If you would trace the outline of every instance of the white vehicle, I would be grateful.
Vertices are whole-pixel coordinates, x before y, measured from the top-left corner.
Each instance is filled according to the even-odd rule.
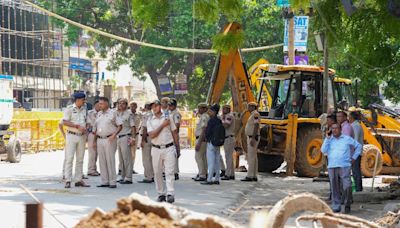
[[[14,132],[8,131],[13,115],[13,105],[14,101],[13,96],[13,77],[8,75],[0,75],[0,137],[0,158],[7,157],[3,160],[6,160],[12,163],[18,163],[21,159],[21,148],[20,141],[15,137]]]

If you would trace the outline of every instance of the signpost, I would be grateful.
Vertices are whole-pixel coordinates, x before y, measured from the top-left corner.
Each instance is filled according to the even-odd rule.
[[[158,81],[161,93],[163,96],[168,95],[173,93],[171,85],[169,80],[168,77],[164,76],[160,76],[158,79]]]

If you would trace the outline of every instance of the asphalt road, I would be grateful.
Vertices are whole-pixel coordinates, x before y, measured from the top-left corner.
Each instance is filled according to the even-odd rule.
[[[100,177],[91,177],[86,182],[93,186],[89,188],[78,188],[64,189],[64,185],[61,181],[61,172],[63,160],[63,151],[45,152],[35,154],[24,154],[21,163],[15,164],[0,162],[0,227],[25,227],[25,203],[32,202],[32,198],[20,188],[19,184],[26,186],[60,221],[68,227],[72,227],[83,217],[98,207],[106,211],[115,208],[115,201],[120,198],[129,196],[133,192],[145,195],[155,199],[157,195],[153,184],[140,184],[135,182],[144,178],[141,174],[134,175],[134,183],[130,185],[118,185],[117,189],[99,188],[94,187],[100,183]],[[328,182],[314,182],[309,178],[286,177],[282,174],[261,174],[258,182],[245,183],[238,180],[244,177],[246,173],[236,173],[237,179],[233,181],[222,181],[220,185],[205,186],[191,180],[197,171],[197,167],[195,163],[193,150],[183,150],[180,160],[181,179],[176,182],[176,205],[184,207],[194,211],[212,214],[229,218],[243,225],[247,224],[252,212],[270,208],[278,201],[288,195],[303,192],[311,192],[323,197],[327,195],[328,189]],[[378,204],[354,204],[353,209],[353,214],[365,218],[371,219],[379,216],[384,203]],[[44,211],[44,227],[62,227],[48,213]],[[136,156],[135,170],[142,174],[141,153],[139,149]],[[368,186],[371,179],[365,179],[363,185]],[[84,170],[86,173],[87,163],[87,156],[85,156]],[[241,160],[241,164],[245,164],[245,161]]]

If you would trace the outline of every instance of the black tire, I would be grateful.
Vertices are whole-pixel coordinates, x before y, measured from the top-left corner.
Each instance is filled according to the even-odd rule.
[[[266,172],[270,173],[274,171],[280,167],[284,160],[283,156],[275,155],[270,155],[259,153],[257,154],[258,162],[258,171],[261,172]]]
[[[6,148],[7,152],[7,161],[9,161],[11,163],[19,163],[21,159],[22,152],[20,142],[19,140],[12,137],[9,141]]]
[[[322,145],[322,134],[320,129],[316,127],[307,127],[299,129],[297,136],[296,156],[295,165],[295,169],[298,176],[307,177],[315,177],[319,176],[321,170],[325,162],[325,159],[320,149]],[[309,158],[313,160],[311,164]]]

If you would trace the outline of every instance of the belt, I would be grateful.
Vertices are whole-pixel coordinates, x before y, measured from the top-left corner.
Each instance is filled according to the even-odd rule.
[[[259,136],[260,135],[256,135],[255,138],[258,138]],[[253,138],[253,136],[248,136],[249,138]]]
[[[232,137],[234,137],[234,135],[229,135],[224,138],[226,139]]]
[[[147,137],[150,135],[146,134],[146,138]],[[143,134],[140,134],[140,136],[143,136]]]
[[[111,136],[113,135],[103,136],[101,136],[97,135],[97,138],[102,139],[106,139],[110,137]]]
[[[133,134],[129,133],[128,134],[120,135],[117,137],[120,138],[127,136],[131,136]]]
[[[152,148],[153,147],[160,149],[163,149],[168,148],[174,145],[173,143],[168,143],[170,144],[162,145],[158,145],[152,144]]]
[[[67,130],[67,133],[70,134],[78,136],[83,136],[83,134],[82,133],[78,133],[70,131]]]

